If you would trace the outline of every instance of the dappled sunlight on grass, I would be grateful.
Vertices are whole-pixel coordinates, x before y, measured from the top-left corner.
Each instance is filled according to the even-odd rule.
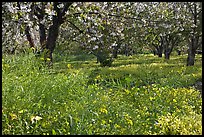
[[[180,134],[201,134],[202,128],[201,117],[202,119],[202,99],[199,91],[194,88],[193,84],[198,81],[202,81],[202,69],[200,56],[196,58],[195,66],[186,66],[186,61],[185,56],[172,56],[170,61],[151,55],[118,56],[111,67],[101,67],[96,62],[96,58],[85,56],[76,57],[75,55],[67,56],[53,63],[53,67],[48,69],[40,60],[34,56],[13,56],[3,57],[2,64],[2,134],[47,134],[45,135],[60,134],[66,135],[73,134],[82,134],[86,135],[97,134],[118,134],[122,135],[133,134],[155,134],[168,133],[168,126],[174,132]],[[169,124],[165,123],[168,117]],[[188,123],[195,123],[191,125]]]

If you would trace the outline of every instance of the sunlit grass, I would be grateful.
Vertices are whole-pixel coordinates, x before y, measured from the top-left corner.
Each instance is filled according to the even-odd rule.
[[[202,99],[199,91],[191,86],[196,82],[202,80],[202,68],[201,55],[196,56],[195,66],[186,67],[186,55],[180,56],[172,56],[169,61],[152,55],[119,56],[113,63],[113,67],[101,67],[97,64],[94,56],[83,55],[79,56],[69,55],[61,57],[55,55],[55,61],[52,68],[47,68],[40,59],[31,54],[24,56],[3,56],[2,63],[2,134],[28,134],[47,135],[64,134],[62,135],[77,134],[89,135],[94,134],[117,134],[121,135],[134,134],[202,134],[202,125],[201,121],[202,111]],[[171,124],[164,123],[169,118]],[[168,130],[169,126],[171,130]]]

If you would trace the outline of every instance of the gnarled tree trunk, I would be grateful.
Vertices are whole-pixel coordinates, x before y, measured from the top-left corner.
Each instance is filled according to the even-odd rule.
[[[202,8],[201,7],[200,12],[198,8],[198,7],[195,2],[194,2],[192,6],[190,5],[188,5],[189,8],[193,17],[193,25],[194,25],[201,28],[200,30],[196,30],[198,29],[196,27],[192,28],[192,32],[193,32],[190,36],[188,40],[189,40],[189,45],[187,61],[187,66],[193,66],[195,61],[195,56],[197,48],[202,45],[202,33],[199,34],[200,31],[202,31]],[[201,18],[200,23],[199,23],[197,19]]]
[[[162,57],[163,47],[162,45],[158,47],[157,50],[158,57]]]
[[[69,7],[72,3],[68,2],[64,3],[64,5],[63,9],[58,8],[59,2],[54,2],[53,5],[54,9],[52,10],[56,11],[56,15],[53,15],[52,24],[49,28],[48,31],[48,35],[46,39],[46,30],[45,25],[40,22],[43,20],[45,13],[44,9],[42,9],[46,6],[42,3],[42,5],[40,9],[38,6],[33,5],[34,15],[36,15],[38,17],[39,25],[40,43],[41,45],[41,51],[44,51],[45,49],[44,59],[46,63],[48,61],[48,65],[52,65],[51,64],[53,60],[53,59],[52,55],[55,48],[57,37],[58,39],[60,25],[64,22],[65,18],[64,17],[65,13],[68,9]],[[48,59],[49,58],[49,61]]]
[[[40,40],[41,48],[42,52],[46,47],[46,33],[44,24],[40,23],[39,26]]]
[[[194,65],[195,57],[195,52],[194,54],[191,50],[191,52],[189,51],[187,59],[187,66],[193,66]]]
[[[45,61],[48,57],[52,63],[53,57],[52,59],[52,54],[54,50],[56,44],[57,36],[58,38],[59,29],[59,25],[57,24],[52,24],[54,25],[50,26],[49,30],[48,35],[46,46],[47,51],[45,57]]]
[[[166,51],[165,54],[165,59],[169,60],[170,58],[170,52]]]
[[[25,33],[28,41],[31,48],[33,47],[34,48],[35,47],[34,44],[33,40],[30,33],[30,27],[28,26],[26,26]]]
[[[195,50],[196,45],[194,44],[197,44],[194,38],[192,37],[191,37],[189,45],[188,53],[187,62],[187,66],[193,66],[194,64],[195,58],[195,54],[196,48]]]

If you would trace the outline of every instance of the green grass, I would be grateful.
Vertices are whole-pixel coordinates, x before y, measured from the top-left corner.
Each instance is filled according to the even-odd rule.
[[[180,56],[172,56],[167,62],[165,59],[150,55],[119,56],[113,63],[112,67],[101,67],[96,62],[96,57],[89,55],[78,55],[80,56],[69,55],[61,57],[55,53],[53,68],[48,68],[43,65],[43,61],[32,54],[27,55],[21,55],[15,56],[7,55],[3,55],[2,64],[2,134],[20,134],[53,135],[57,134],[70,135],[115,134],[123,135],[134,134],[202,134],[202,100],[200,92],[191,86],[198,81],[202,81],[202,66],[201,55],[196,56],[195,66],[186,67],[186,55]]]

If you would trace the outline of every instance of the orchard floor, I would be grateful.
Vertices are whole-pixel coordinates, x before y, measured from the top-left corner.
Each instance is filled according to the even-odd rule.
[[[169,61],[149,54],[142,55],[124,56],[120,55],[114,61],[111,67],[101,67],[96,62],[96,57],[89,55],[68,55],[64,56],[54,55],[54,63],[52,68],[44,67],[42,58],[37,58],[32,54],[27,55],[3,55],[2,64],[2,134],[35,135],[93,135],[97,134],[114,135],[174,135],[186,134],[191,135],[198,134],[202,135],[202,85],[202,55],[196,55],[195,66],[186,66],[187,55],[175,56],[171,56]]]

